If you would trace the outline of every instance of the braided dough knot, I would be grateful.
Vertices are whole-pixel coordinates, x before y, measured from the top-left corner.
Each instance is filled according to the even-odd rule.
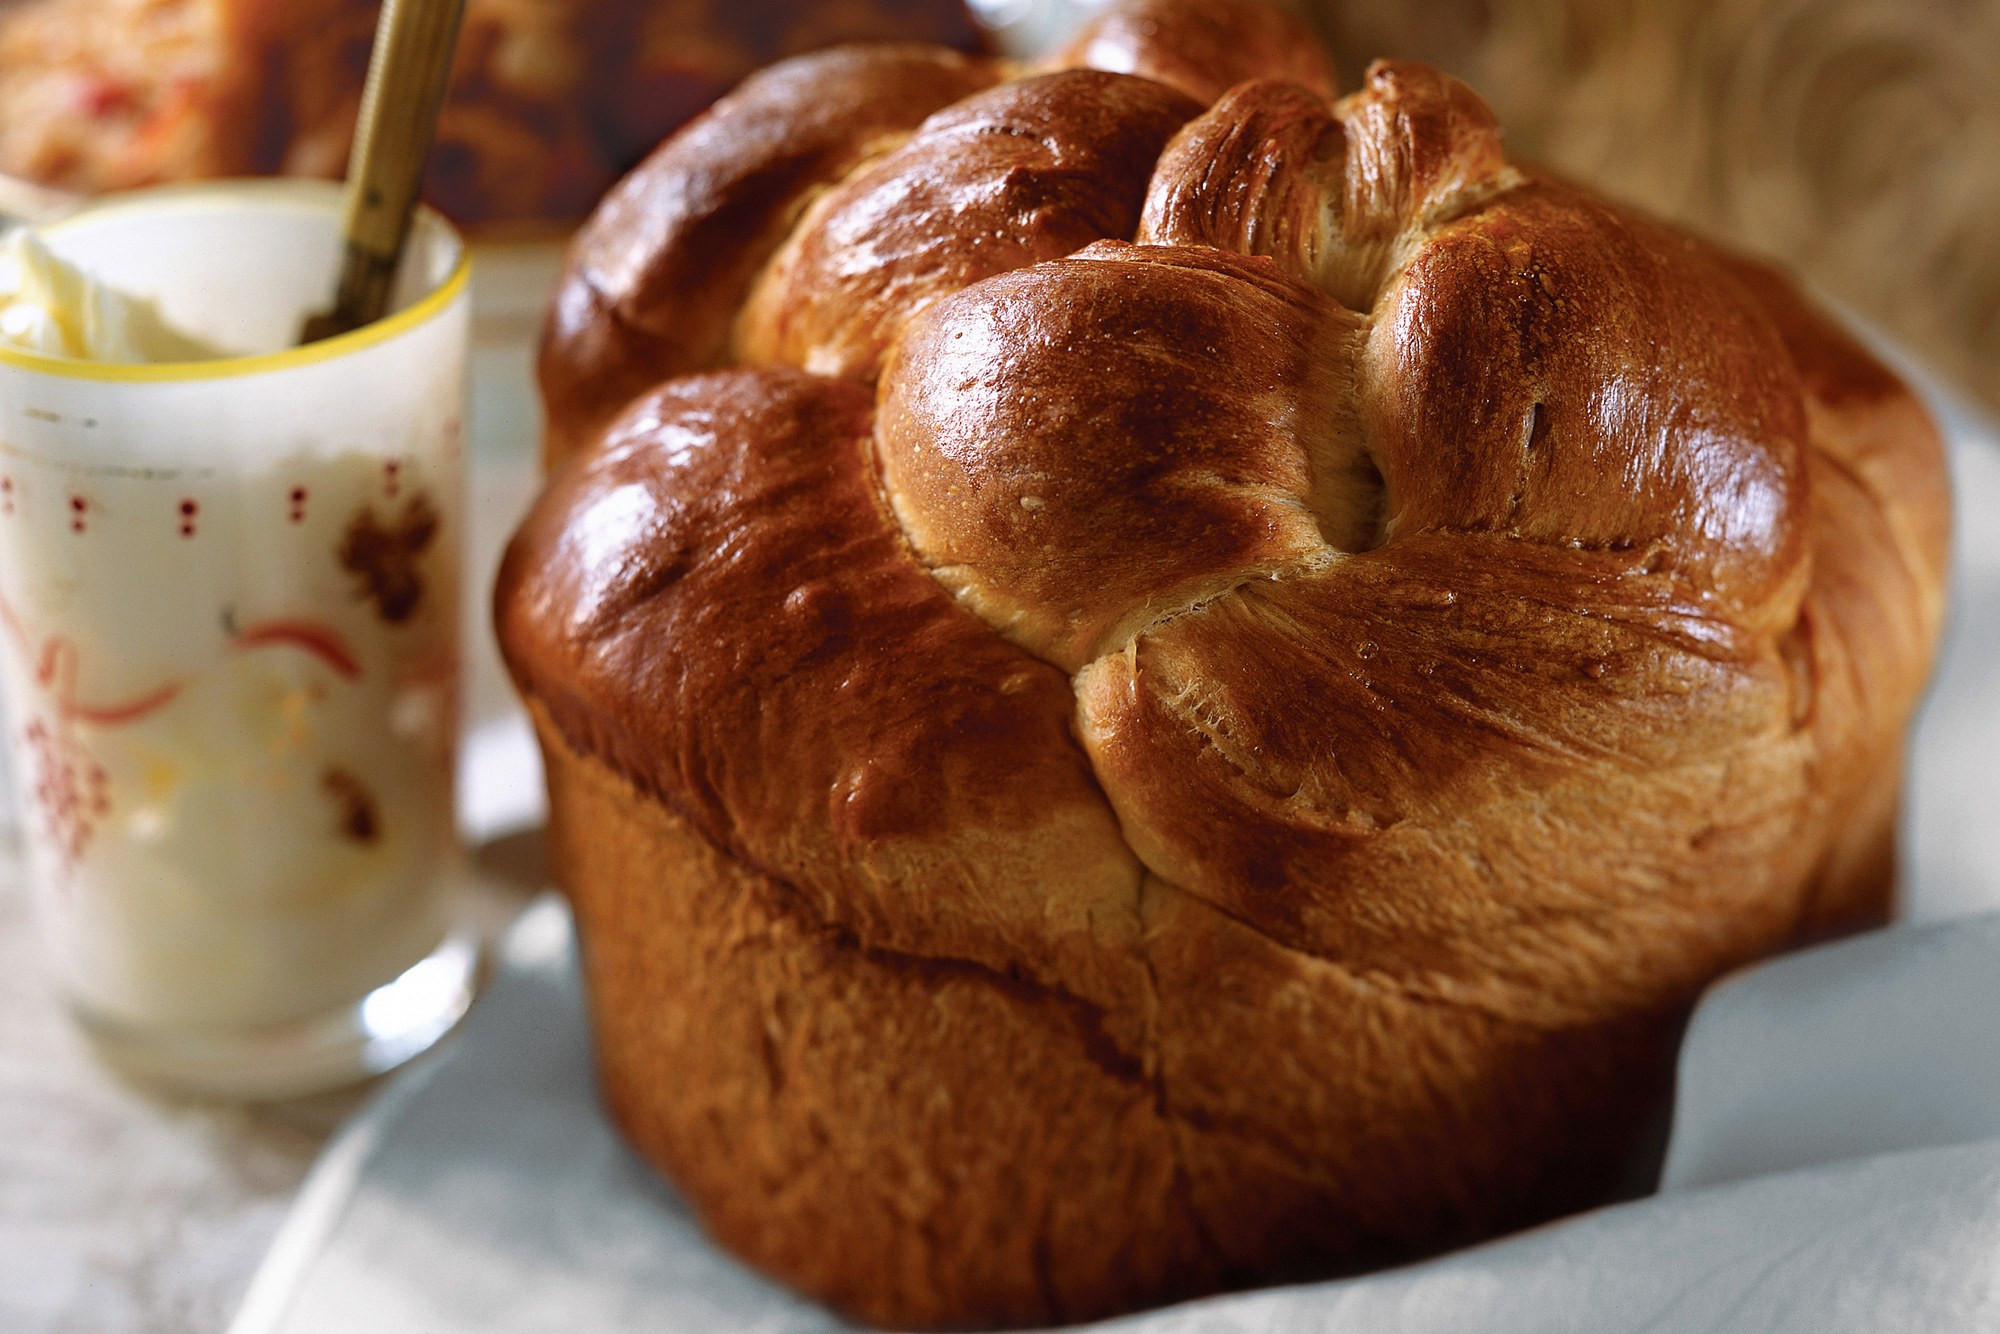
[[[1431,1248],[1602,1198],[1667,1087],[1678,1024],[1709,980],[1787,943],[1877,920],[1887,909],[1899,750],[1939,629],[1947,513],[1938,440],[1908,391],[1773,272],[1507,161],[1493,117],[1467,87],[1422,66],[1382,62],[1338,102],[1288,19],[1240,0],[1136,0],[1029,70],[917,47],[842,50],[752,78],[624,183],[578,241],[542,356],[552,455],[569,455],[511,548],[496,597],[500,638],[550,755],[558,863],[580,914],[610,1105],[725,1241],[805,1290],[890,1325],[1045,1322]]]

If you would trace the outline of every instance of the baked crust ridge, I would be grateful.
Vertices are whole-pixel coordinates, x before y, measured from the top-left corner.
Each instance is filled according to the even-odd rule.
[[[1901,748],[1941,625],[1948,507],[1939,439],[1910,392],[1776,272],[1508,161],[1491,115],[1468,88],[1424,67],[1384,62],[1337,102],[1290,69],[1217,88],[1048,69],[1155,31],[1114,9],[1108,33],[936,111],[825,177],[710,321],[713,371],[627,345],[590,373],[643,392],[551,397],[555,476],[508,553],[495,598],[500,640],[548,754],[558,872],[577,907],[608,1103],[632,1141],[681,1186],[714,1234],[768,1272],[860,1319],[912,1328],[1047,1323],[1421,1254],[1600,1201],[1629,1170],[1667,1094],[1680,1023],[1703,986],[1737,965],[1887,917]],[[692,271],[698,254],[664,231],[601,219],[595,246],[632,246],[632,272]],[[580,338],[558,306],[543,383],[572,376]],[[1163,48],[1133,67],[1169,72],[1197,58]],[[569,281],[580,302],[604,284],[584,258]]]

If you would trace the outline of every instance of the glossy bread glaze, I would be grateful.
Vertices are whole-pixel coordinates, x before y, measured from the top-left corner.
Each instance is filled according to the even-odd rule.
[[[1371,541],[1377,520],[1372,477],[1360,448],[1351,404],[1366,328],[1357,316],[1259,261],[1203,248],[1101,243],[1072,258],[1006,275],[948,300],[916,322],[882,386],[878,438],[887,496],[919,559],[981,617],[1043,658],[1073,672],[1143,623],[1329,548],[1328,536],[1350,545]]]
[[[561,468],[509,553],[497,595],[501,639],[549,754],[558,864],[580,916],[607,1097],[622,1127],[741,1255],[858,1318],[899,1326],[1046,1323],[1417,1254],[1600,1200],[1629,1169],[1667,1092],[1677,1028],[1700,988],[1735,965],[1886,914],[1901,743],[1939,631],[1947,506],[1938,440],[1908,391],[1772,271],[1507,162],[1493,118],[1468,89],[1420,66],[1379,64],[1347,99],[1279,78],[1179,91],[1116,72],[1027,75],[965,97],[847,162],[777,213],[705,305],[706,360],[762,363],[698,376],[639,340],[599,342],[559,311],[543,375],[606,397],[551,401]],[[1273,18],[1216,0],[1181,22],[1115,8],[1074,49],[1159,73],[1254,52]],[[577,262],[564,302],[596,300],[598,248],[625,254],[629,273],[698,273],[704,253],[680,233],[613,212]],[[626,286],[630,327],[668,321],[683,288]],[[656,156],[652,189],[677,199],[676,153]],[[799,144],[840,139],[799,109]],[[613,410],[607,385],[657,386]],[[1261,71],[1298,77],[1291,47]]]
[[[1037,65],[1065,68],[1084,67],[1143,77],[1177,87],[1208,104],[1239,82],[1257,78],[1285,78],[1330,96],[1334,88],[1323,50],[1310,31],[1283,8],[1234,0],[1126,0],[1107,6]]]
[[[626,402],[667,376],[707,369],[727,362],[732,324],[757,273],[783,241],[812,197],[874,155],[903,140],[930,114],[992,84],[1000,75],[994,64],[931,45],[843,47],[787,61],[755,74],[668,140],[610,192],[571,244],[568,267],[544,332],[540,382],[549,424],[547,451],[554,458],[586,444]]]
[[[871,944],[906,954],[967,957],[1000,970],[1028,957],[1032,976],[1078,932],[1130,937],[1139,871],[1068,732],[1074,702],[1065,676],[994,635],[916,566],[880,508],[868,454],[872,396],[861,385],[782,370],[735,370],[677,379],[634,404],[584,461],[561,474],[521,535],[520,547],[541,552],[535,573],[501,607],[500,632],[518,659],[538,663],[538,702],[563,732],[684,814],[692,828],[740,861],[783,882]],[[1069,890],[1058,903],[1039,892],[1053,882]],[[939,804],[941,792],[964,792],[965,803]]]
[[[1132,234],[1159,152],[1178,129],[1202,110],[1200,103],[1161,84],[1089,70],[1073,70],[1016,80],[970,97],[927,120],[908,142],[827,192],[765,270],[738,321],[737,350],[744,361],[798,366],[818,374],[873,380],[905,321],[932,300],[993,275],[1068,254],[1097,239]]]

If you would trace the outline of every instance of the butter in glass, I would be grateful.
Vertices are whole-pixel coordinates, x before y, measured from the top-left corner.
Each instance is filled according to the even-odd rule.
[[[232,1096],[276,1096],[344,1082],[402,1061],[443,1034],[470,1003],[476,954],[452,924],[464,873],[451,819],[457,704],[461,448],[468,316],[464,248],[442,219],[420,219],[394,313],[378,324],[304,349],[290,346],[303,314],[325,303],[339,248],[339,191],[327,185],[271,182],[168,188],[111,201],[6,247],[0,266],[0,673],[25,846],[54,981],[98,1045],[119,1065],[187,1087]]]

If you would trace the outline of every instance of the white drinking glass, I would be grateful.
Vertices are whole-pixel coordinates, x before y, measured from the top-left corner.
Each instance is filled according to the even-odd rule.
[[[464,877],[453,825],[452,774],[459,676],[458,611],[462,433],[468,317],[466,249],[442,218],[420,215],[389,317],[339,338],[293,348],[303,317],[329,303],[341,245],[339,189],[305,182],[228,182],[139,192],[106,201],[39,232],[50,248],[120,290],[155,299],[171,324],[240,356],[178,365],[124,365],[44,357],[0,346],[0,674],[8,707],[7,738],[40,922],[57,986],[97,1045],[119,1065],[190,1088],[239,1097],[281,1096],[339,1084],[406,1060],[445,1033],[471,1002],[477,950],[452,928]]]

